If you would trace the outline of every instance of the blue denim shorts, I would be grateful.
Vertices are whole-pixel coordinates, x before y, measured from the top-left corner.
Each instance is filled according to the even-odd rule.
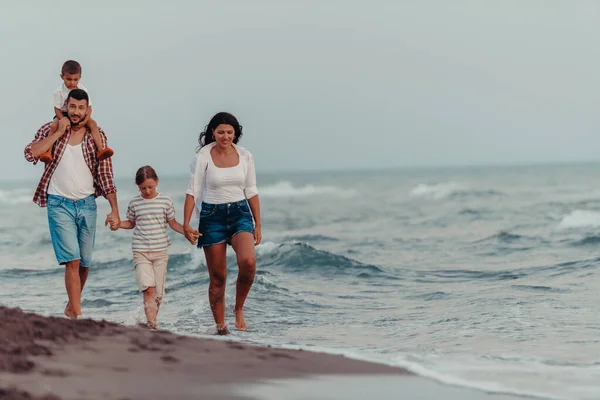
[[[197,248],[224,243],[231,244],[232,237],[241,232],[247,232],[254,233],[254,229],[253,218],[247,200],[230,203],[216,204],[202,203],[199,221],[199,232],[203,235],[198,238]]]
[[[81,200],[73,200],[60,196],[52,195],[48,195],[47,209],[50,235],[56,258],[59,264],[65,264],[70,261],[80,260],[80,266],[89,267],[92,261],[92,255],[95,238],[96,229],[97,211],[95,196],[91,195]]]

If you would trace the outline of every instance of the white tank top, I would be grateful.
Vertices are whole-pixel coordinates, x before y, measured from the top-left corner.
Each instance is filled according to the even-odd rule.
[[[85,161],[83,154],[82,144],[74,146],[67,144],[62,157],[59,162],[50,180],[48,190],[48,194],[61,196],[73,200],[79,200],[95,193],[93,176],[88,166]]]
[[[219,204],[235,202],[245,199],[244,187],[246,178],[240,157],[240,161],[235,167],[220,168],[215,166],[210,155],[206,173],[206,184],[205,195],[203,201],[210,204]]]

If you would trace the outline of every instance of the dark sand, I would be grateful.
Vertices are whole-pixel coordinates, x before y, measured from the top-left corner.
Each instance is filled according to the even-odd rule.
[[[233,394],[244,385],[265,380],[307,377],[311,375],[407,375],[407,370],[346,358],[342,356],[248,345],[232,341],[203,339],[181,336],[164,331],[151,331],[143,328],[129,327],[103,321],[84,320],[72,321],[65,318],[46,317],[0,306],[0,400],[11,399],[57,400],[62,399],[113,399],[118,400],[151,399],[244,399]]]

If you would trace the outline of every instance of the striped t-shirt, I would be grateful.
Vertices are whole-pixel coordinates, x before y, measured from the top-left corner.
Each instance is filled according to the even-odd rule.
[[[167,223],[175,218],[175,212],[172,199],[159,193],[154,199],[144,199],[140,194],[130,201],[127,211],[127,219],[135,223],[132,241],[132,251],[146,252],[161,251],[168,249],[170,243],[170,239],[166,231]]]

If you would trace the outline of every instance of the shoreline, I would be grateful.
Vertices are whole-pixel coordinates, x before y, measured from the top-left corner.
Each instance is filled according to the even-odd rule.
[[[515,399],[524,397],[490,394],[475,390],[444,385],[416,375],[403,368],[331,354],[271,347],[225,340],[184,336],[166,331],[126,326],[102,320],[77,320],[26,313],[19,309],[0,306],[0,400],[27,400],[164,399],[200,399],[231,400],[237,399],[304,398],[354,398],[364,385],[391,391],[393,396],[406,389],[415,394],[432,390],[435,397],[417,397],[423,399],[441,397],[452,399],[467,395],[472,399]],[[302,391],[315,389],[322,386],[317,395]],[[380,399],[395,398],[380,394]]]

